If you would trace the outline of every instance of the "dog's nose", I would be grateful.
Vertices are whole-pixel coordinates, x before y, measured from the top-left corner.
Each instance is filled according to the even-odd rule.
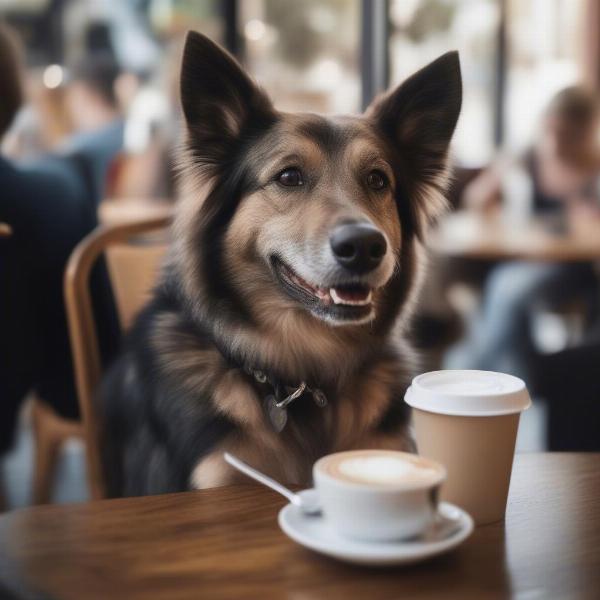
[[[344,267],[356,273],[363,273],[375,269],[381,262],[387,248],[386,239],[378,229],[369,223],[347,223],[336,227],[330,235],[330,245],[337,262]]]

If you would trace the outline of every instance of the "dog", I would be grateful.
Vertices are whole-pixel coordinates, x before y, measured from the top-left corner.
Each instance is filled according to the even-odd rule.
[[[181,74],[181,98],[186,136],[179,155],[180,198],[176,210],[171,248],[153,296],[134,324],[121,354],[105,378],[99,400],[103,426],[103,459],[110,496],[151,494],[225,485],[236,481],[236,473],[222,460],[223,451],[230,451],[271,476],[288,483],[309,485],[313,461],[330,452],[360,448],[413,449],[404,394],[415,369],[415,358],[407,338],[407,328],[422,278],[423,240],[429,223],[443,210],[448,179],[447,151],[460,111],[462,90],[458,53],[445,54],[372,103],[363,115],[334,117],[277,112],[268,97],[231,56],[201,34],[189,32],[184,49]]]

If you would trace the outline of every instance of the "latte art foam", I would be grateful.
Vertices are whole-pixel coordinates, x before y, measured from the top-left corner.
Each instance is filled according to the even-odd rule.
[[[419,467],[407,461],[393,457],[376,456],[367,458],[356,458],[344,461],[339,464],[339,472],[344,475],[350,478],[363,480],[368,482],[384,484],[392,484],[400,482],[409,482],[433,479],[437,478],[437,471],[424,467]]]
[[[320,469],[325,473],[337,479],[360,484],[383,486],[421,486],[434,485],[443,479],[443,473],[439,466],[426,459],[402,452],[373,450],[346,452],[332,455],[319,464]]]

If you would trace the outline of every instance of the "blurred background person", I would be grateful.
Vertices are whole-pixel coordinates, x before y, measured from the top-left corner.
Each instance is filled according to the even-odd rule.
[[[5,155],[17,160],[25,160],[34,158],[45,152],[50,151],[58,147],[71,132],[73,128],[64,101],[65,88],[62,84],[64,76],[64,68],[54,65],[45,70],[41,75],[35,70],[26,70],[23,74],[23,85],[27,102],[21,108],[17,114],[10,129],[5,134],[2,146]]]
[[[555,212],[562,213],[587,207],[595,212],[600,206],[598,202],[598,179],[600,164],[600,147],[598,141],[599,109],[598,100],[593,92],[583,87],[573,86],[559,91],[550,102],[542,119],[540,130],[532,146],[518,162],[530,178],[532,186],[531,209],[532,215],[542,215]],[[509,160],[499,160],[467,186],[463,195],[463,203],[466,208],[480,210],[492,210],[499,207],[502,201],[503,179],[511,165]]]
[[[60,151],[74,160],[88,190],[97,205],[103,199],[110,166],[123,147],[124,133],[124,122],[116,91],[116,83],[120,74],[120,70],[113,56],[107,51],[86,56],[73,68],[66,88],[65,99],[66,106],[74,132],[61,147]]]
[[[96,221],[92,205],[85,197],[76,177],[69,177],[67,171],[19,166],[0,156],[0,221],[10,224],[12,235],[0,242],[1,311],[0,410],[0,454],[10,447],[18,408],[28,392],[34,387],[48,401],[67,414],[77,414],[62,295],[62,279],[65,263],[75,244],[94,227]],[[0,98],[0,135],[4,134],[15,116],[23,100],[21,63],[15,35],[3,24],[0,28],[0,58],[2,62],[3,92]]]
[[[10,448],[19,408],[29,392],[35,391],[37,396],[64,416],[75,417],[78,412],[63,296],[63,278],[66,262],[77,243],[97,225],[96,208],[92,198],[63,156],[51,156],[23,167],[0,155],[0,222],[8,224],[12,231],[11,235],[0,240],[0,420],[0,456]],[[0,97],[0,139],[8,129],[23,101],[22,62],[16,35],[0,23],[0,71],[3,75],[3,91]],[[104,330],[100,332],[104,350],[108,347],[114,321],[105,271],[96,270],[92,284],[99,318]]]
[[[560,230],[567,227],[576,227],[579,219],[600,219],[600,147],[598,143],[599,107],[595,94],[581,87],[569,87],[558,93],[551,101],[543,117],[539,134],[532,148],[515,165],[506,160],[499,161],[481,174],[464,191],[464,203],[470,210],[485,211],[499,210],[503,202],[518,202],[525,205],[507,209],[520,212],[525,218],[542,217],[548,227]],[[509,372],[527,379],[532,375],[532,366],[538,355],[532,337],[532,318],[539,309],[547,306],[556,307],[579,299],[589,307],[588,319],[598,307],[597,280],[592,264],[588,262],[542,262],[518,261],[499,264],[492,269],[484,285],[481,309],[470,329],[470,336],[448,359],[448,365]],[[505,181],[514,177],[527,177],[526,196],[513,187],[505,186]]]
[[[41,162],[52,162],[55,157],[66,157],[62,164],[72,169],[97,205],[104,197],[114,165],[124,146],[125,121],[123,116],[139,87],[138,77],[133,73],[122,71],[112,51],[106,48],[86,48],[82,57],[74,61],[70,68],[56,64],[50,65],[41,71],[35,69],[23,73],[29,102],[19,113],[3,145],[6,154],[16,159],[34,164]]]

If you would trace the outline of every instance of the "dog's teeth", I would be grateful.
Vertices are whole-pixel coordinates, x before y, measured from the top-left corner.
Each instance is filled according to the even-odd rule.
[[[335,289],[336,288],[330,288],[329,293],[332,299],[335,304],[344,304],[343,300],[339,297]]]
[[[370,290],[366,298],[362,300],[346,300],[341,298],[338,294],[335,288],[330,288],[329,293],[332,299],[335,304],[340,304],[356,306],[364,306],[370,304],[372,299],[372,290]]]

